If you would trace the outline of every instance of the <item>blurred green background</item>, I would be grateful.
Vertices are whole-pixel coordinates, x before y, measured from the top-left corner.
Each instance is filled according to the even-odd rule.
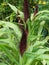
[[[1,20],[5,20],[5,18],[11,15],[12,13],[13,15],[13,12],[6,3],[9,3],[15,6],[20,10],[23,11],[23,1],[25,0],[0,0],[0,18]],[[49,11],[49,0],[28,0],[29,4],[29,8],[30,14],[32,12],[33,14],[33,10],[35,7],[34,8],[35,4],[38,4],[38,8],[39,12],[41,10],[47,10],[48,9]]]

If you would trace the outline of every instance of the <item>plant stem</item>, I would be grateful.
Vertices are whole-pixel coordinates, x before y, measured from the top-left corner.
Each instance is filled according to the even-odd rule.
[[[27,36],[28,32],[27,27],[25,31],[23,28],[22,33],[22,37],[20,43],[20,52],[22,56],[25,50],[26,50],[27,44]],[[24,21],[26,22],[29,17],[29,13],[28,6],[28,0],[24,0]]]

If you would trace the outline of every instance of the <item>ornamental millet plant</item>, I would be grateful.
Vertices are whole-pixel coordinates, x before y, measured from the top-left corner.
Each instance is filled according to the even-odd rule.
[[[23,6],[24,10],[23,8],[24,11],[22,12],[19,10],[14,6],[8,3],[8,4],[11,8],[16,14],[16,15],[19,14],[17,17],[20,17],[18,18],[18,23],[8,22],[6,21],[0,21],[0,60],[1,60],[0,64],[2,65],[6,64],[7,65],[47,65],[45,64],[49,65],[49,49],[46,45],[45,47],[45,44],[48,44],[49,42],[48,43],[49,38],[48,34],[46,37],[45,34],[42,32],[45,31],[45,27],[48,31],[49,34],[49,29],[48,25],[49,21],[49,11],[48,10],[40,11],[38,14],[38,6],[36,3],[35,8],[34,13],[33,13],[31,17],[30,17],[28,5],[29,5],[27,0],[24,0],[24,8]],[[24,25],[22,26],[21,22],[22,24],[22,21]],[[24,20],[22,19],[23,17],[24,15]],[[19,23],[18,27],[17,25]]]
[[[21,56],[23,54],[26,49],[27,45],[27,40],[28,30],[27,27],[25,31],[23,28],[22,32],[22,36],[20,44],[20,50]],[[24,21],[26,24],[27,19],[30,17],[29,10],[29,5],[28,0],[24,0],[24,5],[23,6],[24,10],[23,8],[24,12]],[[38,4],[35,4],[34,15],[35,16],[38,11]]]

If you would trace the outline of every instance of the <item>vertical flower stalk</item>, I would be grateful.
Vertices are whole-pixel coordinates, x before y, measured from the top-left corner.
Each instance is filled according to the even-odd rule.
[[[26,21],[29,17],[29,9],[28,4],[29,6],[28,1],[29,0],[24,0],[24,17],[25,23]]]
[[[25,50],[26,50],[27,44],[27,38],[28,32],[27,27],[25,31],[23,28],[22,33],[22,37],[20,43],[20,52],[22,56]],[[24,21],[26,22],[29,17],[29,13],[28,6],[28,0],[24,0]]]

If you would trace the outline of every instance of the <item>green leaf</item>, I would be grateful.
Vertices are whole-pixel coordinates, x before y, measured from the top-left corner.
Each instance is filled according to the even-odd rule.
[[[14,30],[14,31],[18,37],[19,38],[21,38],[21,32],[18,26],[10,22],[0,21],[0,25],[3,24],[10,28]]]
[[[15,13],[18,14],[19,13],[18,17],[19,17],[23,20],[24,19],[24,15],[23,12],[22,12],[19,10],[14,6],[8,3],[8,4]]]
[[[8,64],[2,63],[0,63],[0,65],[6,65]]]

